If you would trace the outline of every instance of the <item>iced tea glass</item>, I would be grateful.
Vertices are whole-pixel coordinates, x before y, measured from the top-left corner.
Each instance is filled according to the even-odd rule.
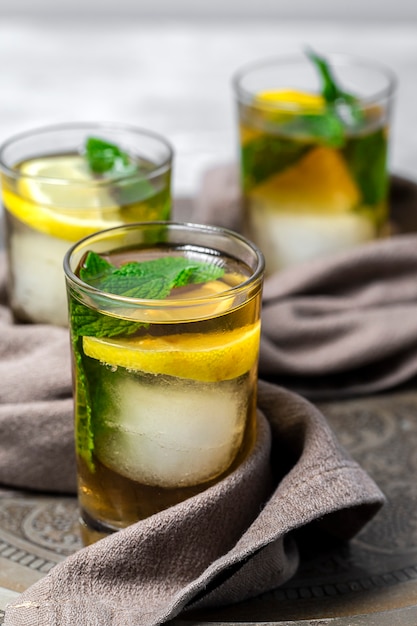
[[[291,265],[351,247],[387,235],[389,218],[387,153],[390,114],[395,88],[395,77],[390,70],[371,61],[342,55],[330,55],[325,58],[309,51],[299,54],[252,63],[238,71],[232,81],[237,102],[240,144],[241,183],[244,202],[244,231],[263,251],[266,261],[266,273],[270,274]]]
[[[214,227],[166,222],[127,225],[97,233],[74,245],[64,259],[68,295],[75,402],[75,433],[82,535],[86,544],[173,505],[202,491],[236,468],[251,448],[254,439],[261,300],[264,261],[259,249],[237,233]]]
[[[173,151],[168,142],[160,136],[145,130],[123,125],[104,123],[77,123],[44,127],[11,137],[0,148],[0,165],[2,181],[2,197],[5,220],[5,241],[8,257],[9,277],[8,284],[10,304],[16,321],[51,324],[64,326],[68,324],[65,282],[62,266],[65,253],[73,243],[94,232],[124,223],[149,220],[165,220],[170,218],[171,204],[170,180]]]

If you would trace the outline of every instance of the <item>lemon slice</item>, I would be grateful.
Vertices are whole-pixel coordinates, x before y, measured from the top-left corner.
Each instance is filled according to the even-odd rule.
[[[262,128],[264,123],[281,124],[289,123],[296,115],[309,114],[321,114],[325,109],[325,101],[321,95],[313,93],[304,92],[293,89],[282,89],[278,90],[273,90],[263,91],[256,94],[253,100],[250,112],[245,114],[251,121],[249,126],[243,121],[240,125],[240,136],[241,144],[244,145],[264,135]]]
[[[6,209],[21,221],[36,230],[69,241],[74,241],[104,228],[120,224],[119,208],[114,202],[106,187],[100,187],[99,183],[95,184],[82,155],[65,155],[33,159],[22,164],[19,169],[20,177],[17,184],[17,193],[5,188],[3,190],[3,199]]]
[[[281,172],[255,187],[251,193],[251,199],[269,205],[278,211],[293,213],[324,213],[337,214],[351,211],[360,202],[360,194],[343,159],[336,151],[326,147],[319,147],[310,151],[294,165]]]
[[[201,381],[212,382],[234,379],[249,371],[256,361],[258,354],[260,330],[260,323],[222,333],[212,334],[196,334],[174,335],[167,337],[148,337],[117,339],[107,339],[83,336],[83,348],[86,355],[108,365],[154,374],[161,374]]]
[[[263,103],[281,105],[283,104],[295,106],[302,109],[307,109],[312,112],[318,113],[322,111],[325,105],[325,101],[321,95],[290,89],[284,89],[280,90],[276,90],[262,91],[256,95],[256,101]]]
[[[61,155],[32,159],[21,164],[19,168],[19,173],[22,177],[19,183],[19,190],[22,196],[37,203],[58,206],[73,206],[81,194],[83,202],[80,206],[91,207],[101,206],[100,200],[95,193],[82,193],[85,183],[92,184],[94,180],[86,161],[81,155],[73,155]],[[75,192],[71,193],[70,185],[78,186]]]

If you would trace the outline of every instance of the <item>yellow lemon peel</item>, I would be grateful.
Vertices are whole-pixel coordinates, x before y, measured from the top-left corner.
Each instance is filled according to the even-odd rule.
[[[83,158],[79,155],[69,155],[69,156],[34,159],[20,166],[16,192],[3,188],[3,202],[7,210],[22,222],[36,230],[55,237],[69,241],[76,241],[99,230],[120,224],[120,209],[114,202],[106,189],[95,187],[93,179],[87,170],[83,169]]]
[[[274,206],[277,210],[302,213],[330,213],[337,214],[351,211],[360,202],[360,194],[342,157],[331,148],[319,147],[310,151],[294,165],[267,180],[252,190],[251,197],[264,201]]]
[[[304,92],[292,89],[284,89],[280,90],[276,90],[262,91],[256,95],[256,101],[267,104],[276,105],[286,104],[289,108],[293,106],[299,109],[308,109],[308,111],[317,113],[322,112],[325,105],[324,98],[319,94]]]
[[[215,382],[234,379],[246,373],[252,368],[258,357],[260,330],[260,321],[253,325],[229,331],[209,334],[180,334],[167,337],[146,337],[117,339],[109,338],[83,337],[83,348],[86,355],[112,367],[121,367],[131,370],[154,374],[160,374],[207,382]]]
[[[295,117],[306,114],[313,115],[322,114],[325,110],[326,103],[321,95],[312,93],[304,92],[292,89],[283,89],[279,90],[272,90],[259,92],[254,98],[251,107],[249,116],[252,122],[248,127],[243,121],[240,125],[240,140],[242,145],[249,143],[253,140],[263,136],[264,132],[261,128],[265,122],[269,124],[277,125],[286,124],[292,121]]]
[[[120,224],[120,219],[115,219],[115,215],[111,220],[109,215],[100,215],[97,211],[77,210],[71,215],[68,210],[64,211],[56,208],[47,208],[22,199],[21,197],[6,190],[3,190],[3,199],[4,205],[9,212],[22,222],[36,230],[55,237],[72,242],[103,229],[112,227]],[[120,210],[116,206],[115,210]]]

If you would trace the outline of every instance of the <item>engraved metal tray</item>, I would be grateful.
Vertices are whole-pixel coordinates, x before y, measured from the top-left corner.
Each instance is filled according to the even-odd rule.
[[[338,625],[368,625],[417,624],[417,390],[405,390],[367,398],[321,404],[321,408],[340,440],[376,481],[387,497],[387,503],[372,521],[350,542],[333,544],[325,538],[314,552],[301,550],[301,564],[297,575],[281,588],[250,601],[222,609],[183,615],[175,624],[285,624]],[[19,592],[46,574],[55,564],[80,547],[77,503],[74,497],[55,497],[3,490],[0,494],[0,587]]]

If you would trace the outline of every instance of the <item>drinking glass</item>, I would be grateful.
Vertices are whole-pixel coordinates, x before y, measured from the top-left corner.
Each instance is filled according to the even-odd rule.
[[[396,82],[393,72],[373,61],[344,55],[330,55],[325,58],[308,52],[251,63],[238,71],[232,81],[237,103],[240,145],[241,185],[244,202],[244,233],[262,249],[266,260],[266,273],[270,274],[294,264],[336,252],[387,235],[389,231],[388,185],[389,179],[387,163],[389,123]]]
[[[5,225],[5,241],[8,259],[8,285],[10,306],[17,321],[67,326],[67,307],[64,275],[62,269],[63,257],[70,246],[84,236],[105,228],[136,221],[169,219],[171,208],[170,182],[173,153],[171,146],[163,137],[143,129],[110,123],[76,123],[51,126],[33,130],[11,137],[0,148],[0,164]]]
[[[64,264],[68,294],[70,327],[74,369],[75,433],[82,535],[86,544],[175,504],[205,489],[234,469],[248,453],[254,441],[261,298],[264,262],[259,250],[238,233],[216,227],[168,222],[154,222],[127,225],[99,232],[75,244],[66,254]]]

